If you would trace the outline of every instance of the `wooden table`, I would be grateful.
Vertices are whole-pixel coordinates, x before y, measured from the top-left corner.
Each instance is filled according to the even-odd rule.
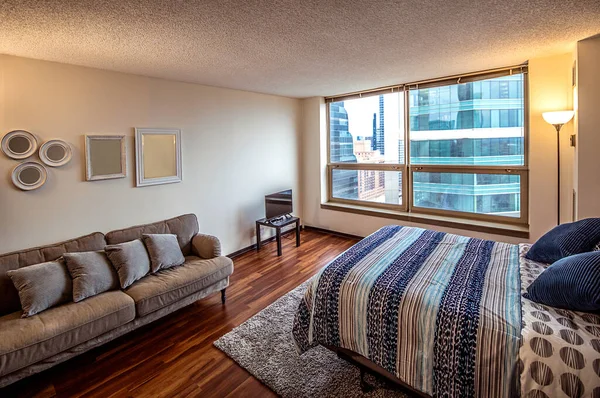
[[[279,221],[270,221],[265,218],[256,221],[257,252],[261,247],[261,226],[268,227],[276,229],[277,253],[278,257],[282,255],[281,234],[281,229],[284,227],[295,223],[296,237],[296,247],[300,247],[300,230],[301,226],[300,222],[300,218],[292,216]]]

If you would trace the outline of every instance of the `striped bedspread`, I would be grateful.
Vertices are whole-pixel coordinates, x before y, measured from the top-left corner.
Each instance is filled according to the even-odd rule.
[[[434,397],[507,397],[511,392],[512,374],[517,366],[521,328],[519,257],[518,246],[410,227],[386,226],[361,241],[334,260],[313,279],[297,311],[293,326],[293,337],[300,353],[320,344],[346,348],[364,356],[387,370],[412,387]]]

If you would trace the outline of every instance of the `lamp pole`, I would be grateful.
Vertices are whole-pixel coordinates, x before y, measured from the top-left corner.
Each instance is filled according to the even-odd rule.
[[[560,225],[561,218],[560,217],[560,184],[561,180],[560,175],[560,131],[563,125],[569,122],[574,116],[575,111],[569,110],[563,111],[544,112],[542,116],[547,123],[551,124],[555,127],[557,134],[557,225]]]
[[[561,179],[560,174],[560,131],[563,125],[564,124],[553,124],[556,130],[557,134],[557,225],[561,225],[560,212],[560,204],[561,200],[560,195],[561,194],[560,189],[560,183]]]

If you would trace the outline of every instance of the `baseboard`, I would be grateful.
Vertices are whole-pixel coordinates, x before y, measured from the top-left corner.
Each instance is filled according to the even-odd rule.
[[[249,246],[243,248],[227,255],[225,256],[231,259],[233,259],[251,251],[256,250],[257,246],[257,244],[256,243]],[[271,242],[276,240],[276,236],[275,235],[273,236],[268,238],[261,241],[261,245],[264,245]],[[286,231],[282,231],[281,236],[285,236],[295,231],[295,227]]]
[[[301,228],[308,231],[313,231],[330,234],[344,238],[356,240],[360,240],[364,238],[364,237],[359,236],[326,229],[317,227],[303,225]],[[251,251],[256,250],[257,246],[255,243],[251,245],[243,248],[227,255],[226,256],[233,259]],[[276,240],[276,236],[273,236],[262,241],[261,246]],[[296,230],[295,229],[292,229],[282,232],[282,236],[292,233]]]
[[[363,237],[356,235],[348,234],[336,231],[326,229],[312,226],[306,226],[305,224],[304,229],[318,232],[327,233],[333,235],[334,235],[345,238],[357,240],[361,240],[365,237]]]

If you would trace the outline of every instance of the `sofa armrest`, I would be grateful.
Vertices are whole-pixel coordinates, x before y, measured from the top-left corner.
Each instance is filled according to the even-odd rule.
[[[202,258],[209,259],[216,257],[221,256],[221,245],[219,240],[217,237],[205,234],[199,234],[195,235],[192,241],[193,251]]]

